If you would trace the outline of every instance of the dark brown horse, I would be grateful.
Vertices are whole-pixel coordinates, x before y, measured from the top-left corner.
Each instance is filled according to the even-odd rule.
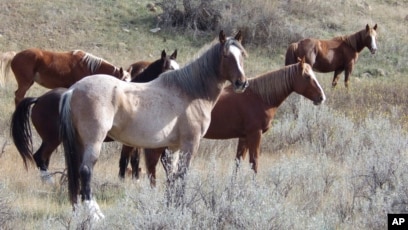
[[[49,165],[51,155],[60,144],[61,140],[58,133],[59,127],[59,118],[58,107],[61,96],[67,89],[65,88],[56,88],[39,97],[26,97],[18,104],[12,116],[11,127],[11,133],[14,143],[22,158],[25,166],[27,169],[27,160],[34,160],[42,175],[42,179],[47,181],[51,179],[47,170]],[[163,49],[161,58],[153,62],[143,61],[138,62],[138,68],[144,69],[136,76],[132,76],[132,82],[136,82],[156,79],[161,73],[170,69],[177,69],[179,65],[175,62],[176,56],[176,52],[168,57]],[[31,113],[31,120],[37,132],[41,138],[42,142],[39,149],[33,154],[31,127],[29,119]],[[126,151],[129,147],[132,151],[133,147],[122,146]],[[139,63],[144,63],[145,66]]]
[[[336,37],[330,40],[321,40],[312,38],[308,38],[295,43],[290,44],[286,52],[285,65],[294,64],[299,57],[306,57],[306,62],[310,64],[316,72],[320,72],[325,73],[334,71],[334,77],[332,83],[332,87],[336,87],[340,74],[345,70],[345,86],[348,87],[349,83],[349,77],[353,71],[354,65],[357,61],[359,52],[360,53],[366,46],[373,55],[377,49],[376,40],[377,34],[376,32],[377,28],[377,23],[372,29],[367,23],[366,28],[353,34],[344,36]]]
[[[232,86],[228,87],[223,90],[220,97],[211,113],[211,120],[209,128],[203,138],[210,139],[226,139],[239,138],[236,158],[238,161],[245,158],[249,150],[249,160],[252,165],[252,169],[256,172],[258,171],[258,161],[262,134],[269,130],[275,114],[280,104],[293,92],[295,92],[313,101],[315,105],[321,104],[325,99],[325,94],[318,82],[311,67],[303,59],[296,64],[290,65],[276,71],[266,73],[254,78],[249,78],[249,88],[242,94],[236,94],[232,92]],[[167,168],[164,162],[164,152],[165,148],[157,149],[145,149],[145,160],[148,173],[151,180],[151,185],[155,184],[156,173],[155,168],[161,156],[164,167],[167,173]],[[138,171],[138,166],[132,166],[132,170]],[[131,158],[138,158],[140,155],[134,154]]]
[[[134,63],[129,66],[127,70],[131,75],[132,80],[137,76],[138,76],[138,80],[133,82],[147,82],[152,80],[152,76],[157,76],[162,73],[168,70],[172,70],[179,69],[179,65],[176,61],[177,55],[177,48],[169,57],[166,53],[164,49],[161,54],[161,58],[155,61],[156,62],[143,61],[139,61]],[[142,75],[141,74],[149,65],[149,70],[146,74]]]
[[[11,68],[15,76],[19,88],[15,92],[15,104],[17,105],[24,97],[29,88],[36,82],[42,86],[51,89],[59,87],[63,87],[67,88],[77,81],[86,76],[94,74],[107,74],[123,80],[130,81],[130,74],[102,59],[93,55],[80,50],[78,50],[67,52],[52,52],[35,48],[31,48],[17,53],[11,61]]]

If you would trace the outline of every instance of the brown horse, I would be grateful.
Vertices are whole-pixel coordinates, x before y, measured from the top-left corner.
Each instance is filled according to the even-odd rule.
[[[222,30],[219,35],[219,41],[214,44],[196,59],[178,70],[168,71],[162,74],[156,79],[147,83],[127,83],[105,75],[98,75],[82,79],[70,87],[68,91],[63,94],[60,103],[60,113],[61,135],[65,152],[68,180],[69,195],[73,206],[78,202],[78,195],[82,196],[83,203],[92,213],[94,219],[99,219],[104,217],[92,195],[91,180],[93,176],[93,168],[98,159],[103,141],[106,136],[130,146],[146,148],[158,148],[166,145],[173,151],[179,150],[180,157],[177,163],[177,171],[172,172],[170,182],[180,179],[181,184],[177,183],[169,183],[178,190],[176,204],[180,204],[183,197],[185,185],[185,176],[189,167],[192,156],[197,152],[200,140],[204,135],[210,124],[211,112],[227,81],[232,83],[233,91],[237,93],[243,93],[248,86],[248,82],[244,72],[243,60],[246,53],[241,44],[241,33],[236,34],[235,38],[227,37]]]
[[[295,43],[290,44],[286,52],[285,65],[293,64],[297,62],[297,58],[305,56],[306,62],[310,64],[316,72],[320,72],[325,73],[334,71],[334,77],[332,83],[332,87],[336,87],[340,74],[345,70],[345,86],[348,87],[349,83],[349,77],[353,71],[354,65],[357,61],[359,52],[360,53],[366,46],[373,55],[377,49],[376,41],[377,33],[376,34],[377,27],[377,23],[372,29],[367,23],[366,28],[353,34],[344,36],[336,37],[330,40],[323,40],[308,38]]]
[[[169,56],[168,57],[164,49],[161,54],[161,58],[155,61],[156,62],[143,61],[139,61],[132,64],[128,67],[127,71],[130,73],[132,80],[137,76],[138,76],[138,80],[132,82],[140,82],[138,83],[147,82],[153,80],[151,76],[158,76],[159,74],[164,72],[168,70],[172,70],[179,69],[179,65],[176,61],[177,55],[177,49]],[[148,74],[143,75],[139,75],[149,66],[150,66],[150,70],[155,72],[148,72]]]
[[[61,140],[58,133],[59,127],[59,118],[58,107],[61,96],[67,89],[65,88],[56,88],[39,97],[26,97],[17,105],[16,109],[12,115],[11,124],[11,134],[14,143],[23,160],[25,166],[27,169],[27,160],[34,160],[41,173],[42,179],[49,182],[51,179],[48,169],[51,155],[60,144]],[[136,63],[143,63],[148,66],[137,65],[144,70],[136,76],[132,76],[132,82],[136,82],[149,80],[153,80],[158,77],[161,73],[171,69],[178,69],[178,65],[176,61],[176,54],[174,53],[169,57],[163,49],[160,59],[153,62],[141,61]],[[31,113],[31,120],[37,132],[41,138],[42,142],[39,149],[33,154],[31,127],[29,121]],[[133,149],[133,147],[123,146],[123,149]]]
[[[11,71],[11,64],[10,66],[11,61],[14,57],[16,54],[16,52],[12,51],[7,51],[9,52],[2,53],[0,56],[0,86],[3,87],[4,87],[5,83],[5,79],[8,79],[9,75]]]
[[[239,138],[236,158],[238,161],[245,158],[249,150],[249,160],[252,165],[252,169],[256,172],[258,171],[258,161],[262,134],[269,130],[275,114],[280,104],[293,92],[295,92],[313,101],[315,105],[321,104],[325,99],[325,94],[318,82],[310,65],[303,59],[298,62],[300,63],[290,65],[278,70],[266,73],[254,78],[249,78],[249,88],[242,94],[236,94],[232,92],[232,88],[228,87],[223,90],[220,97],[211,113],[211,120],[209,128],[204,136],[207,139],[226,139]],[[145,149],[145,160],[148,173],[152,185],[155,186],[156,171],[156,167],[161,155],[163,165],[166,171],[168,170],[165,164],[169,160],[164,158],[164,152],[165,148],[157,149]],[[138,166],[132,166],[132,170],[138,170]],[[137,158],[140,156],[136,154],[131,158]]]
[[[11,68],[15,76],[19,88],[15,92],[15,104],[17,105],[24,97],[29,88],[36,82],[42,86],[51,89],[59,87],[67,88],[77,81],[86,76],[94,74],[107,74],[123,80],[130,81],[130,74],[102,59],[93,55],[80,50],[78,50],[67,52],[52,52],[35,48],[31,48],[17,53],[11,61]]]

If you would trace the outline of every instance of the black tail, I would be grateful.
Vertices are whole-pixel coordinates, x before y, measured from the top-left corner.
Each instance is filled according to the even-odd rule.
[[[32,136],[31,128],[30,124],[31,106],[37,102],[38,98],[29,97],[25,98],[17,105],[16,109],[12,115],[10,129],[12,138],[15,145],[18,151],[24,162],[25,167],[27,170],[27,159],[34,163],[33,153]]]
[[[297,43],[291,43],[287,49],[287,51],[285,57],[285,66],[293,64],[296,64],[298,62],[296,54],[297,46],[298,46]]]
[[[76,132],[73,126],[71,118],[71,112],[70,103],[72,95],[73,90],[69,90],[63,94],[60,100],[59,110],[60,116],[60,136],[62,140],[65,154],[65,160],[67,169],[68,177],[68,182],[69,196],[72,204],[77,203],[77,196],[79,193],[79,177],[80,155],[79,149],[77,145],[78,141],[76,139]]]

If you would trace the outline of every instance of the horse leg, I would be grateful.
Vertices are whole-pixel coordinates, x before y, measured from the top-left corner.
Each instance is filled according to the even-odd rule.
[[[53,153],[60,143],[58,140],[56,143],[45,142],[43,141],[40,147],[37,151],[33,156],[37,166],[40,170],[41,176],[42,181],[48,183],[54,183],[52,176],[49,174],[48,170],[51,154]]]
[[[89,148],[85,148],[86,150],[83,156],[82,162],[79,168],[79,172],[81,184],[81,197],[86,207],[88,212],[92,215],[93,220],[97,221],[105,217],[101,211],[95,199],[92,199],[91,183],[93,168],[96,162],[100,152],[101,148],[101,144],[97,144],[96,146]]]
[[[197,152],[199,145],[200,140],[199,136],[193,136],[192,139],[186,140],[182,144],[180,148],[179,154],[179,158],[177,162],[177,172],[170,177],[170,189],[168,189],[168,201],[173,201],[176,206],[180,206],[184,204],[185,193],[185,189],[187,181],[186,178],[193,154]]]
[[[131,153],[130,155],[130,159],[132,170],[132,179],[134,179],[138,180],[140,177],[140,170],[139,166],[140,160],[140,151],[143,149],[137,148],[133,148]]]
[[[126,178],[125,177],[126,170],[129,162],[129,157],[131,156],[133,149],[134,148],[129,146],[123,145],[122,144],[121,157],[120,155],[119,166],[119,177],[122,179]]]
[[[350,76],[353,69],[353,64],[350,64],[346,67],[345,72],[345,87],[348,88],[349,84],[349,76]]]
[[[249,148],[249,152],[250,158],[249,160],[255,173],[259,172],[258,171],[258,159],[260,151],[260,145],[261,143],[262,131],[260,130],[254,134],[248,135],[247,140],[247,144]]]
[[[238,143],[236,158],[236,171],[237,171],[241,162],[241,160],[244,160],[248,151],[248,149],[247,142],[245,138],[239,138]]]
[[[24,83],[18,82],[18,88],[15,92],[15,105],[18,105],[23,98],[24,98],[26,93],[31,86],[33,85],[34,81],[32,81],[32,82],[28,84]]]
[[[163,158],[162,163],[163,165],[165,160],[164,157],[166,148],[159,148],[157,149],[145,149],[145,162],[147,170],[148,178],[149,176],[151,186],[154,187],[156,186],[156,166],[161,158],[162,157]],[[166,167],[163,168],[166,170]],[[167,170],[166,173],[167,174],[168,174]]]
[[[336,86],[339,79],[340,75],[343,71],[342,69],[338,69],[334,71],[334,75],[332,83],[332,88],[334,88]]]

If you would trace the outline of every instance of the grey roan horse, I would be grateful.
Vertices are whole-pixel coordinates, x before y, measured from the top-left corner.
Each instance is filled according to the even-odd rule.
[[[214,44],[198,58],[180,69],[163,73],[159,78],[147,83],[129,83],[104,75],[96,75],[82,79],[70,87],[60,100],[61,134],[63,142],[68,173],[69,193],[74,208],[80,192],[85,205],[96,220],[104,217],[96,201],[92,198],[91,187],[91,180],[94,166],[99,156],[102,144],[106,136],[129,146],[148,148],[157,148],[166,146],[173,152],[179,151],[179,158],[176,169],[169,178],[170,183],[179,178],[183,179],[189,166],[191,158],[198,149],[200,140],[208,129],[210,122],[211,112],[227,80],[231,82],[235,92],[240,93],[244,92],[248,85],[243,66],[243,58],[246,53],[240,42],[242,37],[240,31],[234,38],[227,37],[222,30],[219,35],[219,42]],[[185,191],[182,185],[181,194]],[[151,119],[153,115],[156,119]]]

